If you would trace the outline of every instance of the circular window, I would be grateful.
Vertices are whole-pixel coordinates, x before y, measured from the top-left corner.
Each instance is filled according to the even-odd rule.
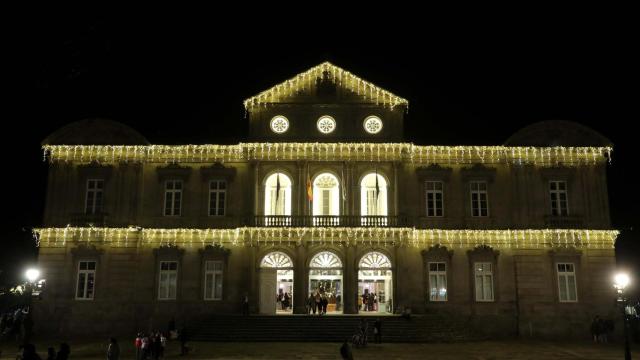
[[[364,125],[365,132],[366,131],[371,134],[375,134],[379,133],[382,129],[383,125],[381,120],[379,117],[375,116],[370,116],[365,119],[363,126]]]
[[[273,117],[270,123],[270,126],[273,132],[281,134],[287,131],[289,127],[289,123],[287,119],[283,116],[279,115],[274,117]]]
[[[318,129],[321,133],[328,134],[334,131],[336,126],[336,122],[335,121],[332,117],[328,116],[323,116],[318,119],[317,126]]]

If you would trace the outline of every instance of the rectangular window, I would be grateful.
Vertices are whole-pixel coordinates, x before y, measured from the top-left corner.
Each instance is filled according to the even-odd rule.
[[[96,265],[96,261],[79,261],[78,266],[77,282],[76,291],[76,299],[81,300],[92,300],[94,297],[95,283]]]
[[[178,261],[161,261],[160,264],[159,280],[159,284],[158,299],[163,300],[172,300],[176,299],[177,288]]]
[[[222,300],[222,294],[223,266],[223,261],[205,261],[205,292],[204,296],[205,300]]]
[[[567,192],[567,185],[565,181],[549,181],[549,188],[551,204],[551,214],[554,216],[566,216],[569,214]]]
[[[446,263],[442,262],[428,262],[429,270],[429,276],[430,298],[431,301],[447,301],[447,284]]]
[[[577,289],[575,269],[573,263],[557,263],[557,270],[559,293],[559,302],[577,302]]]
[[[426,215],[429,217],[443,217],[443,182],[439,181],[425,181],[426,201]]]
[[[87,181],[85,203],[85,214],[97,214],[102,212],[104,180],[100,179],[88,179]]]
[[[168,180],[165,184],[165,193],[164,216],[180,216],[181,212],[182,192],[183,185],[181,180]]]
[[[226,200],[226,190],[227,186],[226,181],[222,180],[214,180],[210,182],[209,191],[209,216],[225,216]]]
[[[485,302],[494,301],[493,280],[493,264],[488,262],[474,262],[475,284],[475,293],[476,301],[481,302]]]
[[[487,182],[483,181],[474,181],[470,183],[471,203],[472,217],[487,217],[489,213],[488,202]]]

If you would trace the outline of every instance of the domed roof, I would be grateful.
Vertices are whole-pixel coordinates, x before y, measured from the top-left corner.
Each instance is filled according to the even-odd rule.
[[[149,145],[148,140],[137,131],[126,125],[112,120],[100,118],[92,118],[78,121],[67,125],[57,130],[44,139],[42,145]]]
[[[549,120],[535,123],[519,130],[506,140],[504,146],[571,146],[576,147],[585,146],[612,146],[612,142],[601,134],[590,128],[581,124],[575,122],[562,120]]]

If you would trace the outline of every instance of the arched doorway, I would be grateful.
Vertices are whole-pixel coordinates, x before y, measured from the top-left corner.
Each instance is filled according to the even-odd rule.
[[[291,314],[293,307],[293,285],[294,267],[291,259],[287,254],[277,251],[269,253],[262,258],[260,265],[260,313],[265,314]]]
[[[285,226],[290,225],[290,218],[292,211],[291,207],[292,201],[292,183],[289,177],[285,173],[277,172],[272,174],[265,180],[264,205],[265,225],[270,226]]]
[[[338,313],[342,312],[343,300],[343,265],[341,260],[335,253],[328,251],[323,251],[313,256],[309,264],[309,293],[317,298],[316,294],[327,299],[327,313]]]
[[[393,301],[392,296],[393,292],[392,279],[392,264],[387,256],[377,251],[373,251],[365,254],[360,260],[358,267],[358,277],[359,311],[365,312],[386,313],[393,313]]]
[[[387,182],[384,177],[380,175],[377,173],[370,173],[363,177],[361,183],[361,190],[360,194],[361,202],[361,220],[362,226],[386,226],[387,224],[388,207],[387,194]]]
[[[312,207],[313,205],[314,226],[330,226],[339,225],[340,205],[340,185],[337,177],[330,173],[323,173],[315,177],[313,184],[313,198]]]

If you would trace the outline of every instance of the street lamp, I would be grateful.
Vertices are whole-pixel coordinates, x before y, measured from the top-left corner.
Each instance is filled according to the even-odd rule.
[[[39,270],[34,268],[31,268],[26,271],[25,276],[30,283],[35,283],[37,279],[38,279],[40,275],[40,271]]]
[[[628,334],[629,320],[630,311],[628,311],[628,299],[626,298],[625,291],[630,282],[630,278],[628,274],[624,273],[617,273],[614,278],[614,286],[617,292],[617,297],[616,301],[620,306],[622,311],[623,317],[623,321],[625,341],[625,360],[631,360],[631,355],[630,351]]]

